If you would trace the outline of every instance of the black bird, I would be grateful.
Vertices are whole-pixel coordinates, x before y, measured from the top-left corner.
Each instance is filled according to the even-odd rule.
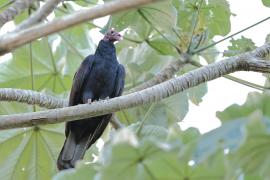
[[[99,43],[94,55],[90,55],[83,61],[75,74],[69,100],[69,106],[73,106],[79,104],[88,103],[96,100],[116,97],[121,95],[123,91],[125,78],[125,70],[122,64],[118,64],[114,42],[121,39],[121,35],[117,32],[113,30],[109,30],[104,37]],[[59,170],[73,168],[77,160],[82,159],[87,149],[101,136],[107,125],[112,115],[112,114],[104,115],[75,121],[67,122],[65,131],[66,139],[57,161],[57,166]]]

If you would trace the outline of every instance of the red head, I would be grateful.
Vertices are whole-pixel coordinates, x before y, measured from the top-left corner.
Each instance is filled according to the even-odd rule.
[[[121,40],[122,36],[116,31],[113,29],[112,29],[108,31],[105,35],[103,39],[103,40],[113,42]]]

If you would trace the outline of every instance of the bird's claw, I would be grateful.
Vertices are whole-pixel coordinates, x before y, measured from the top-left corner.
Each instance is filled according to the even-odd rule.
[[[92,100],[90,99],[88,99],[87,103],[90,104],[92,103]]]

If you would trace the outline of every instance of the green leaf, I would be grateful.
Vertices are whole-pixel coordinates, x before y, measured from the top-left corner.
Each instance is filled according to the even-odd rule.
[[[99,0],[74,0],[75,3],[81,6],[85,7],[97,5],[98,1]]]
[[[205,161],[208,157],[214,154],[219,150],[223,150],[222,151],[226,149],[230,151],[235,151],[244,143],[246,136],[246,132],[242,130],[245,128],[246,123],[246,119],[237,119],[235,120],[223,123],[222,126],[207,133],[202,135],[198,142],[196,150],[194,152],[193,157],[196,162],[201,162]]]
[[[6,130],[0,131],[0,152],[2,155],[0,158],[0,179],[6,180],[12,179],[29,180],[50,179],[57,172],[56,165],[56,160],[63,142],[63,137],[64,128],[63,124],[58,124],[56,125],[46,125],[41,127],[25,128]],[[0,114],[11,114],[32,111],[32,108],[29,104],[28,106],[18,103],[14,103],[0,102]]]
[[[263,5],[267,7],[270,7],[270,0],[262,0]]]
[[[141,44],[140,44],[135,47],[130,47],[130,46],[121,50],[118,54],[118,58],[120,62],[121,63],[125,65],[126,73],[126,81],[125,88],[129,89],[151,78],[156,74],[165,66],[170,63],[173,59],[173,57],[169,56],[165,56],[157,54],[155,50],[153,50],[147,43],[143,43]]]
[[[207,89],[207,85],[208,84],[204,83],[202,84],[201,84],[198,86],[192,88],[188,90],[188,94],[189,100],[195,104],[195,105],[199,105],[200,102],[201,104],[202,100],[202,99],[206,94],[208,90]]]
[[[142,119],[141,120],[142,123],[145,124],[151,125],[152,124],[160,126],[167,127],[168,125],[166,113],[166,111],[161,103],[154,103],[149,106],[140,107],[141,111],[143,115]]]
[[[155,37],[153,38],[152,38],[148,41],[147,41],[149,45],[150,46],[154,49],[159,53],[162,55],[168,55],[177,56],[178,54],[174,47],[172,47],[172,46],[167,40],[162,37]],[[170,36],[166,35],[164,36],[168,37]],[[171,38],[170,38],[168,39],[173,39]]]
[[[217,112],[217,116],[220,120],[225,122],[226,121],[233,120],[239,118],[243,118],[252,116],[255,113],[259,114],[257,113],[264,115],[262,116],[270,117],[270,106],[268,102],[270,101],[270,97],[269,93],[265,93],[263,94],[255,92],[251,92],[253,93],[249,93],[245,103],[244,104],[240,106],[241,105],[234,104],[225,109],[223,112]]]
[[[182,120],[188,112],[188,108],[189,108],[187,95],[184,91],[183,93],[179,93],[163,100],[161,102],[150,104],[152,105],[145,105],[141,107],[130,109],[126,111],[120,116],[118,116],[121,121],[124,122],[127,118],[129,122],[136,122],[140,121],[145,125],[155,125],[162,126],[166,128],[171,125]]]
[[[0,150],[2,155],[0,159],[0,164],[2,168],[0,168],[0,178],[4,180],[5,179],[19,179],[23,180],[25,179],[29,180],[50,179],[57,171],[55,162],[60,149],[61,145],[63,141],[63,134],[55,131],[56,127],[64,126],[60,125],[51,125],[49,126],[44,126],[44,128],[28,128],[12,130],[6,130],[0,132]]]
[[[168,122],[169,124],[173,124],[182,120],[183,120],[187,113],[188,113],[189,107],[187,95],[185,92],[181,92],[183,93],[179,93],[163,100],[162,103],[165,107],[166,112],[167,114]]]
[[[230,40],[231,44],[231,46],[228,46],[228,50],[224,52],[224,56],[230,57],[228,56],[233,56],[246,52],[250,51],[256,48],[255,43],[250,39],[246,38],[243,36],[241,36],[241,38],[236,40],[234,39]]]
[[[106,147],[102,150],[107,152],[103,156],[105,164],[102,165],[101,170],[98,177],[105,180],[108,179],[176,179],[201,179],[205,177],[213,177],[213,179],[222,179],[225,175],[226,169],[225,162],[226,158],[223,152],[218,151],[218,152],[209,157],[205,163],[200,163],[194,162],[194,164],[189,165],[190,161],[192,161],[191,152],[194,147],[176,145],[175,142],[171,143],[168,143],[160,141],[145,139],[141,141],[134,141],[137,143],[133,143],[122,141],[114,141],[113,138],[112,143],[106,145]],[[127,137],[127,134],[123,134],[119,137]],[[125,130],[120,130],[120,134]],[[120,138],[116,135],[117,139]]]
[[[107,163],[101,168],[100,174],[100,178],[104,180],[109,179],[146,179],[165,179],[163,178],[174,179],[180,176],[180,164],[176,158],[177,152],[168,147],[164,143],[164,145],[147,140],[142,143],[138,145],[133,145],[129,143],[120,142],[106,147],[107,155],[103,161]]]
[[[56,93],[60,93],[66,91],[66,87],[63,81],[63,77],[61,71],[62,66],[59,62],[59,60],[50,55],[51,49],[48,42],[45,37],[45,39],[32,43],[32,58],[33,76],[34,90],[42,90],[44,89],[52,91]],[[30,47],[31,46],[27,45],[14,51],[13,55],[12,53],[13,58],[9,60],[1,62],[1,69],[0,76],[1,78],[0,83],[0,87],[8,87],[28,89],[32,89],[31,78],[31,54]],[[42,49],[42,51],[39,50]]]
[[[53,180],[74,180],[76,179],[81,180],[85,180],[94,179],[96,172],[97,171],[93,168],[94,164],[90,164],[82,162],[78,163],[80,164],[77,164],[75,169],[70,169],[63,171],[62,171],[55,176],[54,175]]]
[[[262,178],[269,177],[270,175],[269,171],[270,161],[269,151],[270,149],[269,143],[270,135],[270,119],[268,118],[257,118],[249,120],[246,129],[248,135],[246,141],[243,145],[239,151],[232,155],[232,163],[236,164],[236,165],[240,166],[243,171],[243,173],[247,174],[249,176],[256,176]]]
[[[201,55],[199,56],[203,57],[208,64],[215,62],[218,57],[219,53],[219,52],[215,46],[209,48],[205,50],[204,50],[198,54]],[[209,41],[208,44],[212,44],[213,42],[214,41]],[[207,46],[206,44],[205,46]]]
[[[267,34],[265,39],[265,43],[269,43],[270,41],[270,34]]]
[[[142,123],[140,122],[133,124],[132,125],[127,127],[130,131],[131,130],[136,133],[137,132],[138,139],[139,138],[144,139],[144,138],[148,139],[152,138],[154,139],[165,140],[167,138],[168,134],[168,130],[165,128],[161,126],[157,125],[148,124],[142,125]],[[138,135],[138,131],[141,127],[140,133]]]
[[[209,8],[207,11],[207,18],[209,31],[214,35],[220,35],[224,36],[228,34],[229,33],[231,29],[230,18],[231,14],[229,4],[227,0],[209,0],[208,3],[208,5],[206,9]]]
[[[202,3],[198,18],[196,27],[194,31],[195,36],[200,34],[206,30],[210,33],[208,38],[211,38],[216,35],[220,35],[224,36],[229,33],[231,29],[230,18],[231,14],[228,2],[225,0],[209,0],[208,2],[202,1]],[[193,0],[187,1],[174,1],[175,6],[178,8],[178,26],[182,31],[182,39],[185,43],[189,43],[190,38],[192,30],[196,21],[197,14],[200,6],[201,1]]]
[[[197,141],[200,137],[201,135],[198,129],[192,127],[185,130],[184,131],[179,128],[181,127],[177,124],[174,124],[174,125],[170,127],[168,136],[168,140],[169,142],[174,141],[179,141],[184,144],[190,144]]]
[[[108,23],[103,30],[103,31],[107,31],[109,29],[113,27],[117,29],[115,30],[121,31],[127,28],[129,28],[133,30],[138,34],[141,39],[147,39],[152,28],[151,27],[152,25],[159,29],[160,28],[163,30],[170,30],[175,26],[176,22],[176,12],[173,6],[172,5],[171,1],[166,1],[162,2],[149,5],[142,7],[137,10],[122,12],[112,16],[111,17]],[[151,25],[146,21],[149,21],[153,24]],[[147,18],[147,20],[145,19],[143,18]]]

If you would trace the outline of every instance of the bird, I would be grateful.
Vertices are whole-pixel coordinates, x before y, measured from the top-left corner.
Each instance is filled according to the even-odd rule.
[[[89,103],[103,99],[113,98],[121,95],[123,91],[125,82],[125,67],[117,61],[116,50],[114,43],[122,38],[119,32],[115,31],[114,29],[110,29],[104,36],[103,40],[100,40],[95,53],[86,57],[81,64],[74,76],[68,104],[70,106]],[[74,168],[76,161],[83,159],[86,150],[98,140],[107,126],[113,114],[107,114],[105,115],[67,122],[65,128],[65,134],[66,138],[64,144],[57,160],[57,166],[60,171],[64,169]]]

